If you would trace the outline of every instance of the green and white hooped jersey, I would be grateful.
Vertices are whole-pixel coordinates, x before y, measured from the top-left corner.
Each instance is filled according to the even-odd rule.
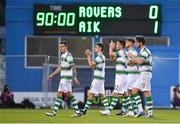
[[[139,72],[137,64],[127,64],[127,74],[138,74]],[[128,54],[129,53],[135,56],[139,56],[138,55],[137,51],[133,48],[129,50],[126,52]],[[129,60],[132,58],[128,57],[128,61]]]
[[[139,54],[139,57],[143,59],[144,59],[144,63],[140,65],[139,66],[139,71],[142,72],[152,72],[152,55],[150,51],[149,52],[149,48],[148,50],[145,46],[144,48],[142,48]]]
[[[61,75],[61,80],[73,81],[72,80],[73,74],[72,67],[74,64],[73,58],[71,54],[72,53],[69,53],[68,51],[64,53],[61,55],[61,65],[60,63],[61,68],[61,72],[60,77]]]
[[[101,53],[95,58],[94,63],[95,61],[94,73],[94,77],[93,78],[97,80],[103,80],[104,82],[105,78],[105,64],[106,60],[105,56]]]
[[[127,58],[126,54],[124,50],[118,50],[120,51],[116,51],[116,63],[115,61],[116,69],[116,75],[127,74],[126,69]]]

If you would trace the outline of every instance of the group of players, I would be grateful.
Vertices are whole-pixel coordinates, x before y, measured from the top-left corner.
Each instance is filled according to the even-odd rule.
[[[110,116],[113,109],[116,105],[118,101],[118,97],[122,97],[122,105],[121,112],[118,114],[125,116],[137,117],[144,116],[144,111],[142,107],[142,104],[140,96],[137,91],[142,91],[146,99],[146,106],[147,112],[146,117],[150,118],[153,117],[153,102],[151,94],[151,86],[150,81],[152,77],[152,56],[150,51],[145,45],[145,40],[143,36],[136,36],[135,39],[118,40],[115,44],[112,40],[109,46],[109,56],[111,61],[115,62],[115,79],[114,90],[112,94],[112,99],[110,105],[105,95],[104,81],[105,83],[105,67],[106,59],[104,55],[103,56],[104,44],[102,43],[96,43],[95,50],[97,57],[92,61],[92,52],[88,49],[84,52],[87,57],[88,64],[90,68],[94,68],[93,80],[91,84],[86,103],[83,109],[80,110],[78,107],[77,102],[72,92],[72,82],[79,85],[79,82],[77,78],[77,74],[75,64],[74,64],[72,55],[69,52],[67,48],[67,42],[64,41],[59,44],[61,55],[61,63],[59,67],[48,77],[49,81],[55,75],[61,72],[61,79],[59,85],[55,102],[55,106],[53,108],[51,112],[45,114],[52,117],[56,115],[58,109],[61,104],[62,100],[62,94],[66,93],[68,97],[70,97],[73,108],[75,110],[75,114],[73,116],[79,117],[86,114],[87,111],[93,102],[93,98],[96,94],[103,98],[102,102],[105,109],[102,111],[100,111],[101,115],[105,115]],[[134,49],[134,45],[141,50],[138,55],[137,51]]]

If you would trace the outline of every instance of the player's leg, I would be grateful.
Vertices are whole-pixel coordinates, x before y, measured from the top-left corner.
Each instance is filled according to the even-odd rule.
[[[123,96],[124,100],[125,103],[123,104],[126,104],[128,111],[128,113],[124,116],[134,116],[134,110],[133,112],[132,102],[130,97],[128,93],[129,92],[125,92]]]
[[[56,101],[55,99],[55,104],[51,112],[46,113],[47,116],[51,116],[51,117],[55,116],[62,102],[62,96],[63,92],[62,91],[58,91],[57,94]]]
[[[118,102],[118,98],[120,94],[119,93],[115,93],[115,91],[112,95],[112,102],[110,103],[109,110],[112,111]]]
[[[122,98],[122,106],[121,111],[117,114],[119,115],[123,115],[123,114],[127,116],[133,116],[134,114],[134,112],[132,110],[132,106],[131,97],[130,99],[128,91],[129,87],[129,83],[130,81],[128,76],[130,75],[125,76],[127,75],[123,75],[123,78],[121,75],[120,82],[121,82],[120,87],[123,87],[120,89],[124,88],[125,89],[120,92],[121,93],[124,91]],[[126,109],[129,110],[127,114],[126,113]],[[124,86],[123,83],[122,82],[124,82]]]
[[[144,114],[143,110],[142,103],[139,93],[138,94],[139,89],[137,88],[133,88],[132,91],[132,98],[135,102],[135,104],[136,104],[138,108],[138,112],[135,117],[138,117],[143,115]]]
[[[55,105],[52,110],[53,111],[45,114],[52,117],[55,116],[62,102],[62,95],[64,91],[65,93],[65,83],[67,83],[63,80],[61,80],[59,84],[58,91],[57,92],[57,96],[55,101]]]
[[[130,95],[132,103],[133,110],[136,115],[138,112],[138,107],[135,101],[134,97],[131,96],[133,95]],[[132,94],[131,91],[130,94]]]
[[[99,112],[103,115],[111,115],[111,111],[113,110],[116,105],[118,101],[118,98],[120,94],[118,93],[113,92],[112,96],[112,100],[110,104],[108,109],[103,111],[101,111]]]
[[[142,89],[141,84],[141,83],[143,79],[143,78],[142,74],[139,74],[138,77],[133,86],[132,90],[131,94],[132,92],[131,98],[132,96],[132,100],[133,98],[138,108],[138,113],[134,116],[137,117],[144,115],[144,111],[142,106],[142,102],[139,94],[138,92],[140,92],[138,91]]]
[[[67,95],[70,99],[74,110],[75,110],[75,114],[71,116],[73,117],[78,116],[80,116],[80,111],[77,104],[77,101],[72,92],[72,81],[64,80],[63,82],[62,80],[63,86],[62,88],[58,88],[61,90],[65,93],[67,93]]]
[[[109,105],[107,97],[105,96],[105,92],[104,81],[98,81],[97,84],[97,91],[100,97],[101,97],[102,103],[106,111],[107,110],[109,109]]]
[[[115,82],[114,91],[113,89],[111,104],[110,102],[109,109],[104,111],[100,111],[101,114],[104,115],[111,115],[111,111],[113,110],[116,105],[118,101],[118,97],[122,94],[124,93],[124,87],[122,79],[121,81],[122,78],[121,77],[116,75]]]
[[[130,85],[130,81],[132,83],[133,82],[131,77],[129,76],[131,75],[127,75],[127,76],[124,76],[124,79],[126,77],[126,80],[123,82],[125,82],[125,86],[124,91],[122,103],[123,101],[124,103],[125,104],[128,111],[126,115],[123,116],[134,116],[134,113],[132,105],[132,101],[129,94],[129,89],[131,89]]]
[[[126,75],[116,75],[115,79],[115,83],[114,90],[112,94],[112,100],[110,104],[109,109],[110,110],[101,112],[101,114],[105,115],[109,115],[112,113],[110,113],[114,108],[116,105],[118,101],[118,97],[121,96],[122,96],[122,93],[123,95],[126,90],[126,85],[127,85],[126,81],[127,83]]]
[[[126,86],[126,76],[120,75],[116,75],[115,79],[115,83],[114,88],[112,95],[112,102],[110,104],[109,110],[112,111],[110,110],[114,110],[113,109],[117,103],[118,101],[118,97],[122,94],[124,93],[125,89],[124,89]]]
[[[126,108],[125,99],[126,98],[122,97],[122,105],[120,111],[115,115],[120,115],[121,116],[126,114]]]
[[[105,109],[106,111],[109,107],[109,105],[107,97],[104,95],[102,98],[102,102]]]
[[[97,83],[101,83],[96,80],[93,80],[91,84],[90,89],[88,93],[88,97],[84,107],[81,112],[82,115],[85,115],[87,110],[88,110],[88,108],[92,105],[94,96],[94,94],[99,94],[98,90],[99,88],[99,84]]]
[[[136,81],[138,77],[138,74],[128,74],[127,84],[128,94],[131,100],[132,104],[132,106],[134,113],[138,113],[138,106],[137,106],[135,101],[131,95],[132,95],[132,89],[135,84]]]
[[[120,75],[116,75],[115,79],[115,83],[114,90],[112,94],[112,102],[110,104],[109,111],[112,111],[116,105],[118,101],[118,97],[121,95],[122,97],[122,93],[123,95],[126,87],[126,76]]]
[[[146,109],[147,107],[147,113],[148,111],[147,117],[152,117],[153,115],[153,101],[150,91],[145,91],[144,94],[146,98],[146,107],[147,105]]]
[[[143,86],[142,91],[143,91],[146,98],[146,107],[147,105],[146,109],[147,107],[147,113],[148,111],[147,117],[152,117],[153,115],[153,101],[151,93],[151,86],[150,81],[152,77],[152,74],[149,72],[144,72],[143,75],[144,79],[143,77],[143,84],[144,88]]]
[[[126,96],[128,95],[126,94],[128,93],[124,94],[122,97],[122,106],[119,112],[120,113],[115,114],[118,115],[126,115],[127,103],[128,102]],[[127,81],[125,86],[123,87],[126,87],[125,90],[125,92],[127,92],[129,91],[126,91],[128,88],[128,79],[129,79],[127,75],[126,78],[127,76]],[[125,97],[124,95],[125,95],[126,95]]]
[[[75,97],[72,92],[73,91],[68,91],[67,94],[68,97],[70,98],[72,106],[76,114],[79,114],[80,112],[77,101]]]
[[[92,92],[88,93],[88,97],[84,107],[81,111],[81,115],[85,115],[86,113],[86,112],[92,104],[93,103],[94,93],[90,93]]]

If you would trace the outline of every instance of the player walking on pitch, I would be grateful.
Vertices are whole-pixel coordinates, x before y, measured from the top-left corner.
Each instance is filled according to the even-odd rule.
[[[105,110],[108,109],[108,101],[106,97],[105,96],[105,90],[104,86],[105,78],[105,64],[106,60],[104,55],[103,54],[104,44],[102,43],[96,43],[95,50],[95,51],[97,54],[97,56],[93,62],[92,57],[92,53],[88,48],[85,52],[85,53],[87,57],[88,64],[90,68],[94,68],[94,73],[93,80],[90,87],[90,92],[89,90],[87,101],[84,107],[81,111],[81,114],[84,115],[86,114],[86,112],[91,104],[93,103],[93,99],[94,95],[98,95],[102,97],[103,101],[103,104],[105,108]]]
[[[78,107],[77,102],[72,92],[72,82],[73,82],[78,85],[79,83],[79,81],[77,79],[77,75],[75,66],[72,55],[71,54],[68,50],[67,42],[66,41],[62,41],[59,45],[60,50],[61,54],[61,63],[59,67],[50,75],[49,74],[48,80],[49,80],[54,77],[54,76],[60,72],[61,72],[60,78],[61,78],[59,85],[58,91],[57,92],[57,96],[55,101],[55,105],[52,110],[51,112],[46,113],[47,116],[51,116],[51,117],[55,116],[62,102],[62,97],[63,93],[67,93],[67,96],[70,97],[73,108],[75,110],[75,114],[72,116],[80,116],[80,112]]]

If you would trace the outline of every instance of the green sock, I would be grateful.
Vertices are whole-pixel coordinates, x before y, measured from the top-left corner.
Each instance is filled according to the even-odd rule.
[[[125,101],[127,108],[129,111],[133,111],[133,109],[131,99],[128,95],[126,98],[125,96]]]
[[[109,106],[109,105],[108,101],[106,97],[103,97],[102,99],[103,101],[102,102],[105,108],[105,110],[108,110]]]
[[[138,107],[133,97],[131,95],[132,105],[133,109],[135,113],[138,113]]]
[[[71,99],[71,103],[73,107],[73,109],[77,112],[79,112],[79,109],[76,98],[73,96],[71,96],[70,99]]]
[[[83,111],[87,111],[90,106],[91,104],[92,106],[93,100],[94,99],[87,99],[87,101],[83,109]]]
[[[53,109],[53,111],[55,114],[58,110],[62,102],[62,97],[61,96],[57,96],[55,101],[55,105]]]
[[[152,96],[148,96],[147,98],[146,96],[146,101],[148,114],[152,115],[153,113],[153,103]]]
[[[112,99],[112,101],[109,107],[109,110],[112,111],[116,105],[118,101],[118,97],[117,96],[113,96]]]
[[[143,112],[142,104],[140,96],[137,92],[136,94],[132,95],[133,99],[134,99],[136,104],[138,108],[139,113],[140,112]]]
[[[126,102],[124,97],[122,97],[122,104],[121,111],[126,112]]]

